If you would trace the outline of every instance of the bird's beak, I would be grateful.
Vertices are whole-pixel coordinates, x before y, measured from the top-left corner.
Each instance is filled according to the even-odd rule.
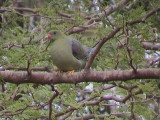
[[[45,36],[45,39],[50,39],[52,35],[51,34],[47,34],[49,35]]]

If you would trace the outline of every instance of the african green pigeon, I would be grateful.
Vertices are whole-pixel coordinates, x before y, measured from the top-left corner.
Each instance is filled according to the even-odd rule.
[[[61,71],[65,71],[80,70],[84,68],[86,63],[86,61],[89,55],[93,50],[92,48],[87,48],[87,47],[80,44],[81,43],[74,39],[71,39],[73,38],[67,36],[63,33],[57,30],[53,30],[49,32],[49,34],[45,37],[49,39],[51,44],[50,51],[51,58],[53,62]]]

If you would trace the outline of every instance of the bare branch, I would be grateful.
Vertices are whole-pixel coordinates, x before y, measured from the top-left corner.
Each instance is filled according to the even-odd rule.
[[[151,60],[153,61],[149,64],[152,65],[160,61],[160,57],[154,60]]]
[[[100,17],[93,18],[87,22],[89,23],[87,24],[92,24],[95,20],[97,22],[101,20],[100,18],[108,15],[112,13],[116,10],[129,2],[131,0],[121,0],[120,2],[116,4],[106,8],[104,13],[102,13]]]
[[[150,43],[146,42],[141,42],[141,43],[144,49],[145,48],[147,50],[160,50],[160,45],[156,44],[158,45],[154,45]]]
[[[109,115],[99,115],[93,114],[87,115],[80,117],[75,118],[74,120],[86,120],[95,118],[104,119],[107,117],[109,117],[113,115],[114,116],[121,117],[125,117],[126,113],[112,113]]]
[[[9,100],[14,100],[16,96],[19,89],[19,87],[16,87],[16,88],[8,99]]]
[[[67,73],[63,73],[59,75],[58,76],[56,72],[51,73],[39,72],[32,72],[30,76],[27,75],[27,72],[20,72],[4,71],[0,71],[0,75],[3,79],[5,82],[16,83],[16,84],[23,83],[28,83],[47,84],[53,84],[66,83],[70,83],[74,84],[82,82],[101,82],[120,81],[125,81],[135,79],[159,79],[159,69],[154,69],[154,68],[152,69],[137,69],[137,73],[134,73],[133,70],[127,70],[119,71],[121,70],[107,71],[104,72],[100,71],[91,71],[91,70],[87,72],[85,71],[80,72],[76,72],[72,75],[68,75]]]
[[[90,114],[91,115],[86,115],[82,117],[78,117],[73,120],[88,120],[94,118],[104,119],[106,115],[102,115]]]
[[[142,22],[143,23],[145,23],[147,18],[148,18],[152,15],[159,11],[160,11],[160,7],[155,9],[154,9],[148,13],[141,19],[136,20],[127,22],[127,24],[131,25]]]
[[[69,14],[67,14],[62,12],[58,12],[57,10],[58,15],[62,16],[63,17],[70,18],[73,17]]]
[[[30,8],[21,8],[15,7],[12,9],[19,11],[29,12],[33,13],[37,13],[38,11],[35,10]],[[0,11],[0,13],[7,12],[11,12],[11,9],[9,8],[1,8]]]
[[[128,30],[129,32],[128,27],[126,23],[125,35],[126,33],[126,47],[129,58],[129,64],[135,73],[137,72],[137,70],[134,66],[133,64],[133,60],[131,52],[130,43],[129,35]]]
[[[25,67],[16,67],[12,66],[8,66],[6,67],[0,68],[0,71],[11,70],[25,71],[27,71],[27,68]],[[51,71],[49,68],[45,67],[33,67],[35,68],[30,68],[31,71],[49,71],[47,72]]]
[[[91,24],[86,26],[78,26],[76,27],[74,26],[68,30],[66,31],[69,32],[69,34],[78,33],[84,31],[89,28],[97,24],[97,22],[95,22]]]
[[[120,30],[120,27],[119,26],[117,27],[107,36],[102,39],[98,44],[96,48],[93,53],[91,53],[90,57],[85,67],[86,70],[89,70],[90,67],[93,62],[94,59],[97,54],[105,42],[111,38],[113,38],[116,33]]]
[[[67,113],[72,112],[75,110],[79,109],[74,107],[70,107],[65,111],[63,111],[55,114],[54,116],[57,117],[61,116]],[[83,101],[82,100],[79,104],[79,106],[83,106],[81,107],[85,106],[85,102],[88,101],[89,101],[97,97],[98,97],[97,93],[96,95],[94,95],[88,98]]]
[[[52,114],[52,102],[55,98],[56,97],[60,94],[59,93],[57,89],[55,89],[53,85],[51,85],[52,89],[53,92],[54,90],[54,93],[52,97],[50,98],[49,103],[49,120],[52,120],[51,116]]]
[[[64,117],[58,120],[64,120],[71,116],[72,114],[72,112],[68,112],[67,114],[63,116]]]
[[[30,65],[31,63],[30,57],[27,61],[27,71],[28,75],[31,75]]]

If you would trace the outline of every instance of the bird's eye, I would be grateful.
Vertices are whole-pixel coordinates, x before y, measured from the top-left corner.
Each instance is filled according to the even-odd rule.
[[[54,36],[56,33],[57,32],[53,32]]]

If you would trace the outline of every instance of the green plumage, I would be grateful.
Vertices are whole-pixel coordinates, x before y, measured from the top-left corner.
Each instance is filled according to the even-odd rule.
[[[80,70],[84,68],[85,66],[86,61],[89,53],[87,47],[84,46],[79,43],[78,41],[66,36],[65,34],[59,31],[55,30],[54,30],[50,32],[49,33],[49,37],[48,37],[51,41],[50,50],[50,54],[53,62],[59,69],[63,71]]]

